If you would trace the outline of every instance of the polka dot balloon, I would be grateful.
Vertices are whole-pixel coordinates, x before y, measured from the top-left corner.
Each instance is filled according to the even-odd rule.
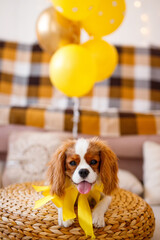
[[[62,15],[71,20],[76,21],[80,21],[84,19],[90,15],[96,8],[98,6],[99,0],[51,0],[53,4],[57,11],[61,13]]]
[[[111,33],[117,29],[119,27],[123,20],[125,15],[126,6],[125,4],[125,0],[99,0],[99,2],[98,6],[94,10],[86,19],[82,21],[82,27],[90,34],[88,35],[100,37],[105,36]]]

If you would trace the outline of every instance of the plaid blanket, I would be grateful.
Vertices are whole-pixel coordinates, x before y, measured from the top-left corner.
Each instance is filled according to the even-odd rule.
[[[104,136],[111,135],[115,136],[129,134],[160,134],[160,53],[160,49],[148,48],[118,47],[119,57],[119,63],[112,77],[102,82],[96,84],[90,93],[80,99],[80,113],[79,132],[84,133]],[[52,86],[49,79],[48,74],[49,61],[51,56],[42,50],[38,44],[29,45],[0,41],[0,124],[3,125],[13,123],[42,127],[47,129],[72,131],[73,121],[73,100],[65,96]]]
[[[103,113],[99,113],[94,111],[90,111],[80,110],[80,120],[78,126],[78,132],[84,134],[88,134],[100,136],[111,136],[134,135],[142,135],[146,134],[149,135],[160,134],[160,113],[157,112],[144,114],[146,113],[137,113],[121,112],[117,110],[108,111]],[[28,107],[29,108],[19,107],[2,107],[0,110],[0,125],[13,124],[17,124],[38,127],[43,128],[47,130],[64,131],[72,131],[73,125],[73,110],[50,110],[38,108],[34,108]]]

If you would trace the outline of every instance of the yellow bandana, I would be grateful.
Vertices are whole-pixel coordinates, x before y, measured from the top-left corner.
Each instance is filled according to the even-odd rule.
[[[38,192],[42,192],[44,198],[37,200],[35,203],[34,209],[36,209],[42,206],[51,200],[55,205],[56,207],[64,209],[63,210],[63,221],[65,221],[76,218],[76,215],[74,211],[74,207],[77,197],[78,197],[78,217],[79,223],[82,228],[87,236],[92,236],[90,237],[95,238],[92,222],[92,215],[90,207],[88,201],[89,198],[93,198],[96,202],[97,204],[100,200],[101,193],[103,190],[103,184],[99,185],[95,184],[92,190],[87,194],[79,194],[79,198],[77,193],[79,193],[77,189],[74,185],[71,185],[65,188],[65,192],[64,196],[60,198],[56,194],[52,195],[50,193],[51,186],[34,186],[33,184],[33,188]]]

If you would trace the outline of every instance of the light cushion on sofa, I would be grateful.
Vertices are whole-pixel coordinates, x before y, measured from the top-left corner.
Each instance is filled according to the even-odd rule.
[[[65,140],[72,136],[71,134],[56,133],[30,132],[22,132],[16,133],[11,134],[9,141],[9,146],[6,167],[3,176],[2,180],[3,186],[6,186],[15,183],[20,183],[30,181],[38,181],[44,179],[45,177],[47,166],[48,161],[52,158],[53,153],[60,144]]]
[[[133,174],[128,171],[120,169],[119,169],[118,173],[119,183],[119,187],[126,190],[130,191],[136,194],[141,195],[143,192],[143,187],[141,183]]]
[[[144,189],[144,197],[146,201],[150,204],[160,204],[160,144],[153,142],[148,141],[144,143],[143,149],[144,159],[143,171]]]

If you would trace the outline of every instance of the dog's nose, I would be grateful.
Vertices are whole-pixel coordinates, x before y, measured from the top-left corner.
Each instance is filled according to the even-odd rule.
[[[83,178],[85,179],[88,175],[89,174],[89,170],[87,169],[82,169],[79,171],[79,175]]]

